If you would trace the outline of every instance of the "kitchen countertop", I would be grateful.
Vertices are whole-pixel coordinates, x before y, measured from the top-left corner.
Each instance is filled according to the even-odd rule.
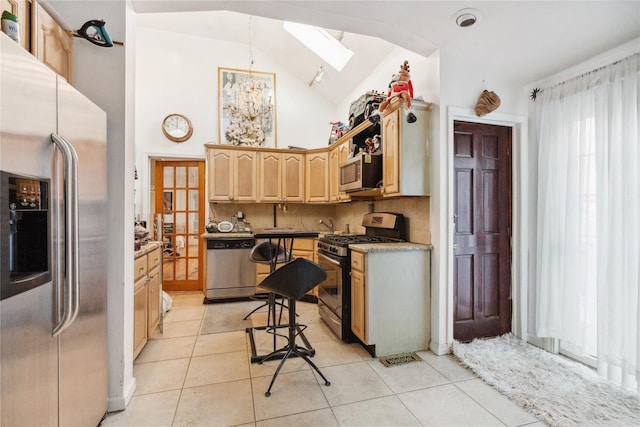
[[[138,250],[134,252],[134,259],[147,254],[160,247],[162,247],[163,243],[164,242],[154,241],[149,241]]]
[[[263,228],[254,230],[256,239],[257,238],[317,238],[320,233],[313,231],[305,231],[292,228],[276,227],[271,228]]]
[[[220,233],[222,232],[209,233],[205,232],[199,236],[203,239],[211,239],[230,238],[228,237],[235,238],[247,238],[254,237],[254,232],[240,232]],[[317,234],[317,238],[322,238],[327,233],[323,231],[317,231],[313,230],[305,231],[307,230],[302,230],[299,232]]]
[[[237,232],[221,233],[223,232],[208,233],[204,232],[200,237],[203,239],[214,239],[237,238],[253,238],[253,232]]]
[[[407,242],[400,243],[380,243],[358,244],[353,244],[349,245],[349,248],[356,251],[364,253],[377,252],[396,252],[419,251],[431,251],[434,247],[430,244],[426,244]]]

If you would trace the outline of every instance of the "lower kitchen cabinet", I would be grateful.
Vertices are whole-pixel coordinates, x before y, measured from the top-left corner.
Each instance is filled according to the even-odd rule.
[[[148,280],[147,284],[148,288],[148,307],[147,316],[148,336],[150,336],[160,324],[161,316],[162,292],[162,276],[161,269],[162,253],[161,248],[157,248],[147,255],[148,269]]]
[[[292,253],[292,260],[296,258],[304,258],[314,262],[315,256],[317,239],[309,238],[299,238],[294,240],[294,243]],[[262,264],[256,263],[256,293],[265,293],[265,290],[259,287],[259,285],[270,273],[270,266],[267,264]],[[317,297],[317,286],[306,294]],[[283,265],[278,263],[277,268]],[[256,242],[257,245],[260,242]]]
[[[352,297],[351,312],[351,327],[352,331],[362,342],[367,343],[366,326],[366,314],[365,312],[366,296],[365,276],[363,271],[355,270],[352,262],[351,277],[351,293]]]
[[[161,325],[162,308],[162,244],[154,242],[148,244],[135,254],[134,267],[134,309],[133,358],[137,357],[146,344],[150,335]]]
[[[352,245],[351,250],[351,298],[352,332],[365,344],[375,349],[375,356],[383,356],[400,353],[424,350],[428,348],[430,337],[430,254],[431,246],[409,243],[403,244],[369,245]]]
[[[143,277],[134,283],[134,314],[133,347],[133,357],[136,358],[146,344],[148,339],[147,322],[147,308],[148,302],[147,277]]]

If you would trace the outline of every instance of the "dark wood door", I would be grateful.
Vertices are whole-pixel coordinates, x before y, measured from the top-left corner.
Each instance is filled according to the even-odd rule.
[[[511,254],[510,241],[512,217],[511,210],[512,183],[511,178],[511,128],[477,123],[454,122],[454,209],[455,221],[454,244],[454,338],[461,341],[468,341],[475,338],[501,335],[511,330]]]

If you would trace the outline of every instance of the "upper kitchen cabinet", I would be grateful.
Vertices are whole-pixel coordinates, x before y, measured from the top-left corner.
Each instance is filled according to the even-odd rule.
[[[257,198],[257,190],[258,152],[252,149],[245,149],[236,147],[207,145],[209,192],[209,200],[217,202],[255,202]]]
[[[431,104],[423,102],[412,100],[412,106],[418,121],[411,123],[406,123],[406,109],[396,98],[387,108],[382,124],[383,162],[383,187],[382,191],[384,197],[406,196],[429,196],[429,139],[428,135]]]
[[[329,154],[329,198],[331,202],[341,202],[350,201],[350,198],[348,194],[339,190],[339,178],[340,174],[339,165],[347,160],[349,156],[352,143],[352,139],[350,138],[332,145]]]
[[[258,202],[304,202],[304,169],[305,163],[304,152],[297,152],[285,150],[265,150],[259,152],[259,173],[260,179],[259,181]]]
[[[45,64],[67,80],[70,84],[72,79],[72,36],[65,31],[47,12],[39,3],[33,1],[32,5],[31,26],[32,30],[31,35],[31,50],[33,54]]]
[[[5,10],[11,13],[17,17],[17,20],[20,27],[20,44],[26,51],[31,51],[31,25],[32,3],[30,0],[0,0],[0,13]]]
[[[326,149],[319,149],[310,151],[306,153],[305,183],[306,201],[309,203],[320,203],[329,201],[329,182],[328,178],[329,168],[329,154]]]

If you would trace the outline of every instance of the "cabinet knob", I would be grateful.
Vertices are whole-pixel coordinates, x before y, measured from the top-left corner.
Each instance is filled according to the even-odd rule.
[[[231,194],[229,197],[230,202],[231,201],[233,200],[233,196]]]

